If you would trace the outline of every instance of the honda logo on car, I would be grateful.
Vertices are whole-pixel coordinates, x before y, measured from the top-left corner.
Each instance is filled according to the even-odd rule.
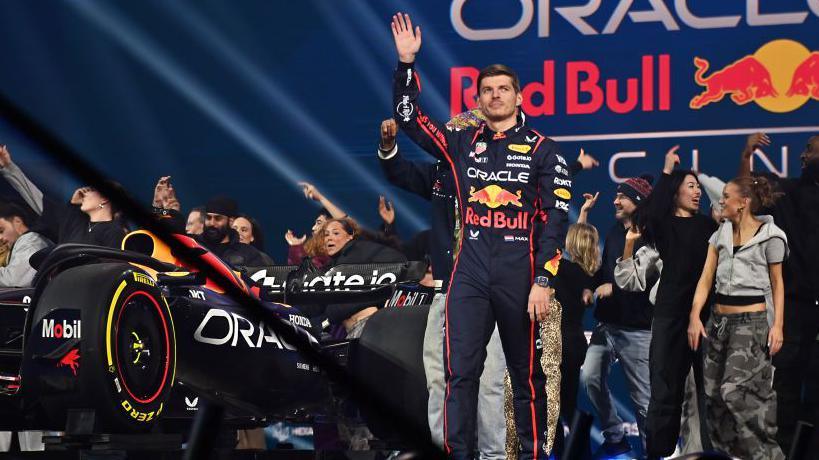
[[[297,315],[291,314],[289,316],[289,320],[292,324],[308,328],[312,328],[311,322],[305,317]]]
[[[80,339],[81,337],[81,320],[65,321],[57,322],[53,319],[43,319],[42,336],[44,338],[69,339],[73,338]]]

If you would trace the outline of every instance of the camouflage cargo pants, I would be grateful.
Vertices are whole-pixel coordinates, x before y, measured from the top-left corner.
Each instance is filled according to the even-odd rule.
[[[785,458],[776,441],[776,394],[772,387],[773,369],[767,350],[768,325],[765,311],[725,315],[714,313],[706,329],[710,340],[705,341],[704,382],[706,397],[706,411],[711,440],[715,449],[743,459],[777,460]]]

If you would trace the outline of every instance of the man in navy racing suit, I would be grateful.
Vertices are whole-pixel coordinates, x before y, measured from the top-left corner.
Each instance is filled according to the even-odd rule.
[[[476,128],[447,128],[429,118],[420,108],[417,99],[421,87],[413,63],[421,44],[420,28],[413,29],[409,16],[400,14],[393,16],[392,29],[400,62],[394,76],[394,116],[401,129],[423,149],[449,164],[454,177],[463,227],[460,248],[455,260],[446,308],[445,350],[447,379],[444,432],[445,449],[450,458],[465,459],[473,456],[478,386],[487,343],[497,323],[511,379],[517,432],[520,442],[520,459],[545,459],[546,406],[545,379],[541,366],[538,322],[546,318],[551,297],[550,280],[557,274],[560,252],[566,233],[571,185],[569,168],[556,143],[523,124],[519,109],[522,99],[517,76],[507,66],[493,65],[481,71],[477,81],[480,107],[487,120]]]

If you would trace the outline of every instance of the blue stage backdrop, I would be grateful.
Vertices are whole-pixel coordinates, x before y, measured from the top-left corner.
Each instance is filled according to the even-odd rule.
[[[745,136],[758,130],[769,132],[774,143],[754,158],[754,169],[789,176],[799,175],[798,157],[809,136],[819,130],[819,0],[611,0],[385,0],[281,1],[255,0],[0,2],[1,50],[4,61],[0,89],[148,204],[156,178],[171,174],[185,208],[201,204],[211,195],[222,192],[237,197],[243,210],[259,219],[266,230],[268,252],[280,262],[285,256],[284,231],[308,232],[317,208],[304,200],[296,183],[302,179],[313,182],[344,209],[370,227],[378,226],[377,197],[383,193],[396,203],[400,231],[405,238],[427,226],[426,203],[390,187],[383,179],[374,154],[380,122],[392,113],[390,78],[396,59],[388,23],[394,11],[408,12],[423,30],[423,45],[416,65],[424,81],[422,101],[428,113],[442,119],[473,106],[477,71],[490,63],[505,63],[518,71],[523,85],[523,109],[531,126],[558,140],[569,158],[583,148],[601,161],[601,167],[575,180],[573,210],[582,203],[581,192],[601,191],[602,198],[590,218],[604,233],[613,222],[611,201],[617,181],[645,172],[658,173],[666,150],[679,143],[683,166],[728,179],[734,175]],[[47,191],[67,197],[75,183],[53,168],[52,161],[3,124],[0,134],[18,161]],[[401,136],[400,147],[414,160],[428,158]]]

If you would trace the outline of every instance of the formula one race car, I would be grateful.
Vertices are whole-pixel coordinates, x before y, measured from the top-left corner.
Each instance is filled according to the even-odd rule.
[[[59,245],[41,262],[32,288],[0,290],[0,430],[65,429],[69,411],[94,411],[94,432],[146,432],[165,416],[175,383],[242,413],[268,419],[326,405],[329,385],[321,370],[264,323],[249,320],[246,308],[225,294],[215,283],[177,261],[166,245],[146,231],[136,231],[125,237],[122,250],[83,245]],[[333,291],[368,293],[381,300],[392,296],[396,283],[420,279],[426,267],[419,263],[387,264],[358,268],[358,274],[341,274],[341,266],[308,277],[292,274],[296,267],[270,267],[256,269],[249,278],[257,282],[255,287],[190,238],[178,236],[188,246],[197,249],[246,293],[265,299],[284,297],[287,280],[299,283],[299,293],[303,299]],[[360,374],[390,379],[390,373],[412,373],[413,378],[397,377],[402,382],[413,381],[413,393],[425,392],[419,354],[426,310],[408,313],[415,328],[404,327],[405,335],[379,332],[378,322],[391,321],[389,312],[371,328],[381,346],[405,348],[414,341],[411,364],[397,366],[382,353],[359,353],[360,359],[382,359],[352,366],[367,369]],[[310,319],[284,303],[265,301],[266,315],[279,317],[320,351]]]

